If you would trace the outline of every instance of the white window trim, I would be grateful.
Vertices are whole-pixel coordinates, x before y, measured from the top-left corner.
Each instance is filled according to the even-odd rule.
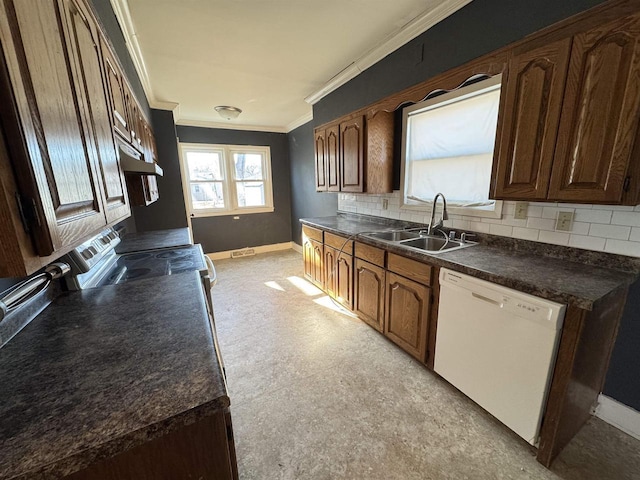
[[[240,215],[260,213],[269,213],[274,211],[270,148],[269,146],[224,145],[220,144],[188,143],[179,142],[179,156],[184,198],[188,218],[194,218],[218,216]],[[190,179],[188,173],[185,151],[200,151],[204,152],[223,151],[222,169],[224,178],[222,182],[224,195],[227,202],[227,208],[203,209],[193,209],[190,191]],[[261,153],[264,157],[263,171],[264,175],[263,181],[265,185],[265,200],[266,206],[260,207],[238,207],[237,202],[236,181],[233,177],[232,155],[237,152],[248,153]]]
[[[472,95],[478,90],[482,89],[502,81],[502,73],[492,77],[490,82],[484,81],[473,84],[463,88],[463,95],[460,95],[461,92],[455,90],[422,102],[403,108],[401,161],[400,210],[419,212],[430,213],[432,208],[433,202],[426,202],[423,204],[405,203],[406,163],[406,133],[408,114],[417,110],[421,110],[438,103],[448,103],[452,101],[456,101],[467,96]],[[503,200],[494,200],[493,209],[489,210],[482,207],[467,207],[447,205],[447,212],[451,214],[487,218],[491,218],[502,219]],[[439,213],[442,209],[440,201],[436,209]]]

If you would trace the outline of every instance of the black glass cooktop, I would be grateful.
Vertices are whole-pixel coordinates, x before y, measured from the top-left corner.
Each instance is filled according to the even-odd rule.
[[[125,254],[120,255],[115,264],[103,278],[97,286],[120,284],[139,279],[175,274],[190,271],[200,271],[206,274],[207,268],[200,244],[190,246]]]

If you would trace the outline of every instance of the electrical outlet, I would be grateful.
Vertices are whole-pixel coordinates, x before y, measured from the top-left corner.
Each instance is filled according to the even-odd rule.
[[[514,218],[517,219],[527,219],[528,203],[529,202],[517,202],[516,201]]]
[[[558,213],[556,224],[556,231],[571,231],[573,222],[574,212],[562,212],[562,211]]]
[[[384,198],[386,199],[382,199],[382,210],[387,210],[388,208],[388,199]]]

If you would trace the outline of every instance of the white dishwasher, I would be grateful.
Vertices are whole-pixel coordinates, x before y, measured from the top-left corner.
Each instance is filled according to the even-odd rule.
[[[537,442],[564,317],[565,306],[445,269],[440,270],[440,294],[434,366],[436,372],[524,439],[534,446]]]

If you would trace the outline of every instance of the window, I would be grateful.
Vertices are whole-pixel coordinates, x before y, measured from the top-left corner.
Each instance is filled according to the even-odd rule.
[[[180,143],[182,171],[188,214],[192,216],[206,216],[270,212],[274,211],[272,193],[270,148],[263,146],[192,144]]]
[[[501,203],[488,199],[490,187],[500,93],[500,75],[455,90],[406,108],[403,115],[403,207],[419,209],[430,208],[430,203],[438,192],[443,192],[452,213],[486,216],[501,216]]]

